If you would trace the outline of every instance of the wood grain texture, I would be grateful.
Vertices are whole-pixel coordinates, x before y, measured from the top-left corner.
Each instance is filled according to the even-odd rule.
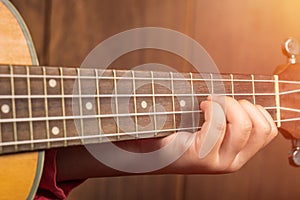
[[[16,155],[8,155],[0,157],[0,174],[1,180],[0,184],[1,190],[1,195],[0,199],[9,199],[13,198],[18,199],[23,199],[27,198],[30,192],[33,185],[36,172],[36,168],[38,165],[38,153],[35,152],[31,153],[24,153]]]
[[[17,21],[9,10],[6,9],[2,3],[0,8],[1,10],[0,16],[1,20],[0,29],[0,46],[2,47],[0,50],[0,63],[5,64],[30,64],[32,63],[29,50],[27,43],[20,26],[19,26]]]
[[[88,53],[100,42],[112,35],[131,28],[145,26],[160,26],[177,30],[185,33],[193,37],[207,49],[219,67],[221,72],[271,74],[277,65],[285,63],[285,59],[280,50],[280,44],[287,37],[292,35],[296,37],[300,34],[299,23],[299,4],[298,0],[279,1],[240,1],[236,0],[223,2],[202,0],[196,1],[169,1],[119,1],[115,0],[89,1],[52,0],[52,6],[47,8],[47,11],[53,13],[51,20],[51,31],[49,39],[49,63],[41,63],[56,65],[79,65]],[[88,180],[72,192],[69,199],[95,199],[99,197],[106,199],[150,199],[155,193],[155,199],[179,199],[183,200],[206,199],[256,199],[260,200],[277,199],[299,199],[299,187],[300,175],[299,170],[288,165],[287,154],[290,149],[290,142],[279,136],[272,144],[258,154],[242,169],[237,173],[225,175],[197,175],[185,176],[181,179],[176,176],[108,178]],[[131,67],[149,60],[163,63],[181,69],[182,60],[168,54],[161,54],[156,57],[152,51],[142,56],[134,52],[117,60],[113,65],[124,68]],[[42,26],[33,20],[28,20],[28,26],[32,29]],[[174,191],[174,185],[181,185],[179,191]],[[22,13],[26,14],[30,10],[23,8]],[[17,4],[21,4],[22,0],[14,0]],[[186,70],[191,70],[188,64]],[[37,15],[41,14],[36,11]]]
[[[15,155],[0,156],[0,179],[1,177],[0,186],[0,199],[9,199],[13,198],[18,199],[32,198],[29,194],[33,196],[35,189],[31,192],[35,182],[39,180],[40,175],[38,169],[39,153],[35,152],[33,153],[27,153]],[[30,41],[25,36],[23,31],[20,26],[21,26],[20,22],[12,12],[14,10],[9,10],[1,0],[0,5],[0,47],[1,45],[0,54],[0,63],[5,64],[26,64],[31,65],[35,60],[31,56],[29,47]]]
[[[155,199],[169,199],[178,200],[182,199],[181,193],[183,192],[181,185],[183,182],[183,176],[133,176],[124,178],[123,177],[92,179],[83,183],[81,191],[85,191],[84,193],[79,191],[71,195],[68,199],[111,199],[115,200],[134,199],[152,200]],[[129,187],[134,187],[134,189],[129,189]]]
[[[47,58],[45,57],[47,54],[47,47],[46,49],[47,43],[47,36],[48,28],[46,11],[48,10],[48,1],[32,0],[21,1],[19,0],[11,0],[11,3],[15,6],[17,10],[21,11],[21,14],[26,24],[36,24],[33,26],[29,26],[28,28],[30,32],[36,51],[38,55],[39,63],[43,63],[47,62]],[[26,10],[26,12],[22,11]]]

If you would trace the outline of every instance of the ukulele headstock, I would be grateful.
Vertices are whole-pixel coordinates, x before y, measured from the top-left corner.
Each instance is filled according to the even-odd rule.
[[[298,41],[292,38],[288,38],[282,46],[284,54],[288,57],[288,64],[279,66],[274,73],[279,76],[279,81],[278,88],[279,86],[280,109],[280,115],[281,121],[279,129],[285,136],[292,139],[292,144],[293,148],[289,156],[291,164],[295,166],[300,166],[300,125],[299,127],[300,116],[300,64],[296,62],[296,57],[299,53],[299,46]]]
[[[278,77],[278,81],[280,104],[280,122],[281,120],[280,130],[284,132],[287,137],[290,135],[294,138],[300,139],[300,128],[299,124],[300,118],[300,66],[299,62],[294,64],[289,64],[278,67],[281,68],[279,73],[277,73]]]

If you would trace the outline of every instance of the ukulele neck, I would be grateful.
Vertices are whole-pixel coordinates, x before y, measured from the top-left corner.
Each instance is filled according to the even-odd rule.
[[[0,81],[1,85],[0,96],[1,115],[0,122],[0,153],[11,153],[21,151],[28,151],[58,147],[134,139],[161,137],[179,131],[185,131],[194,132],[200,129],[203,122],[203,114],[199,107],[200,102],[206,100],[207,96],[212,94],[231,96],[236,99],[246,99],[253,103],[262,105],[269,111],[276,123],[280,125],[278,80],[277,76],[255,75],[212,74],[206,73],[202,74],[144,71],[131,71],[52,67],[4,66],[0,67]]]

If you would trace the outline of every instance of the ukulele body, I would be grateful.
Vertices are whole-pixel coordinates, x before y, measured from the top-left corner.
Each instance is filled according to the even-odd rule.
[[[31,152],[27,153],[13,154],[0,156],[0,199],[33,199],[37,189],[41,175],[43,167],[44,152]],[[31,38],[25,24],[19,14],[8,0],[0,0],[0,64],[38,65],[38,61],[35,52]]]

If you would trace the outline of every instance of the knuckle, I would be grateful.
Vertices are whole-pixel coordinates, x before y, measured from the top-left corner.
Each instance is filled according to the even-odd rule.
[[[260,131],[266,135],[270,135],[272,132],[273,131],[271,125],[269,123],[265,123],[265,125],[264,123],[260,129]]]
[[[242,161],[238,159],[235,159],[229,166],[226,170],[227,173],[230,173],[235,172],[239,170],[244,166],[245,162]]]
[[[224,173],[229,173],[232,172],[228,169],[230,169],[230,164],[232,163],[227,163],[226,162],[222,163],[222,164],[218,166],[218,171]]]
[[[244,99],[237,101],[241,104],[251,104],[248,100]]]
[[[247,142],[251,134],[252,130],[252,125],[251,121],[245,120],[243,121],[242,121],[240,126],[239,133],[236,137],[237,137],[237,143],[235,143],[235,145],[236,149],[235,150],[237,154],[245,144],[246,145]]]
[[[229,166],[225,171],[228,173],[232,173],[240,170],[241,169],[243,165],[237,165],[236,164]]]
[[[231,173],[235,172],[239,170],[243,167],[244,163],[244,162],[235,159],[233,160],[224,160],[219,158],[219,157],[215,155],[211,157],[211,156],[208,157],[203,160],[202,168],[207,169],[212,173],[223,173],[221,174]]]
[[[241,131],[246,134],[250,134],[250,133],[252,129],[252,124],[250,120],[248,119],[246,119],[242,121],[241,124]]]
[[[278,135],[278,130],[275,126],[272,130],[271,134],[275,136],[274,137]]]
[[[226,124],[225,120],[217,122],[216,122],[215,126],[216,130],[220,132],[224,132],[226,129]]]
[[[219,173],[224,173],[222,174],[228,173],[232,173],[238,171],[241,167],[242,166],[234,165],[230,162],[221,162],[223,163],[218,163],[214,165],[213,171]]]

